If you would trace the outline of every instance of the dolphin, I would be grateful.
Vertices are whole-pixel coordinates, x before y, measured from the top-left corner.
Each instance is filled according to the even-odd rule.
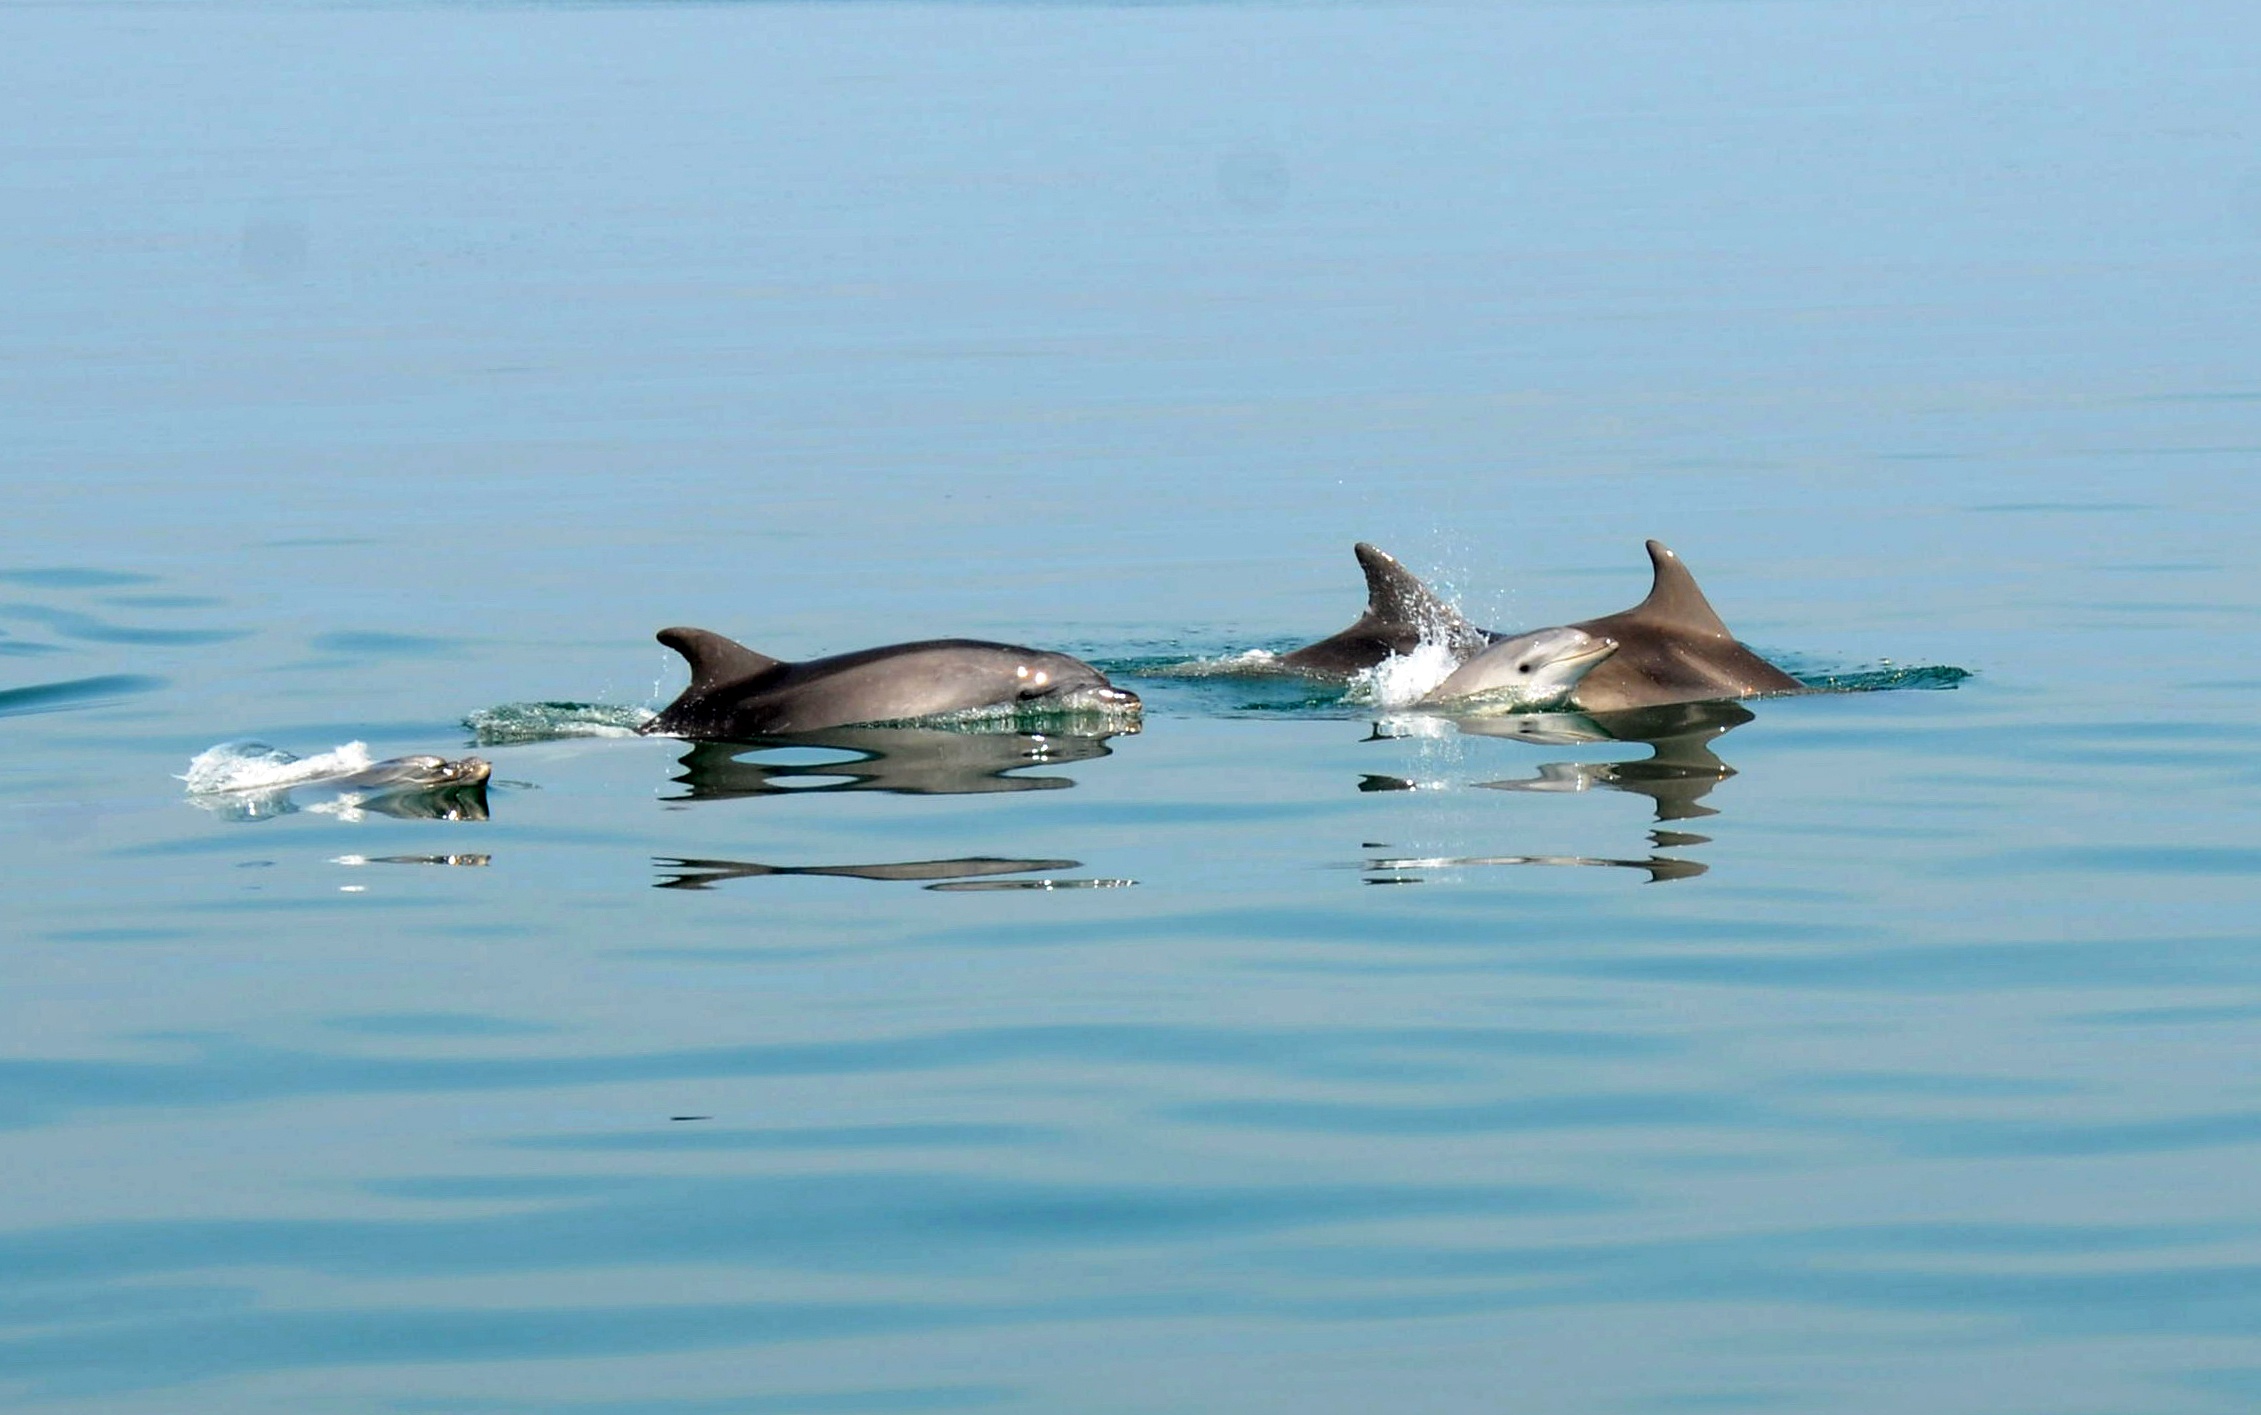
[[[1517,710],[1550,706],[1568,698],[1590,673],[1620,649],[1616,639],[1571,627],[1555,627],[1532,632],[1496,642],[1467,659],[1452,674],[1417,701],[1416,706],[1462,706]]]
[[[427,754],[388,759],[346,774],[317,780],[330,787],[373,793],[428,792],[483,786],[493,774],[491,764],[477,756],[452,759]]]
[[[1717,700],[1804,691],[1805,686],[1736,641],[1676,554],[1657,540],[1645,542],[1653,567],[1652,591],[1639,605],[1620,613],[1559,626],[1617,642],[1620,650],[1590,667],[1571,695],[1570,706],[1586,711],[1609,712],[1683,702]],[[1511,637],[1472,625],[1397,561],[1368,543],[1354,547],[1370,588],[1367,612],[1345,631],[1282,656],[1282,667],[1313,676],[1346,679],[1394,654],[1407,654],[1424,641],[1444,644],[1463,665]],[[1442,686],[1423,701],[1441,700]]]
[[[1134,713],[1141,704],[1136,694],[1113,686],[1096,668],[1066,655],[971,639],[944,639],[885,646],[796,663],[770,658],[709,630],[675,626],[658,632],[657,641],[683,655],[692,673],[688,688],[638,731],[710,740],[802,733],[850,725],[905,721],[987,709],[1024,707],[1064,712]]]
[[[196,781],[197,762],[191,766],[190,800],[209,811],[240,821],[264,820],[300,810],[293,792],[325,793],[334,798],[316,807],[352,820],[369,811],[403,818],[475,821],[488,820],[486,785],[492,774],[491,764],[477,756],[450,760],[436,755],[404,756],[355,767],[324,768],[323,758],[308,762],[262,743],[237,743],[213,751],[230,753],[236,762],[255,768],[242,785],[229,780],[208,784]]]
[[[1347,679],[1393,655],[1408,655],[1423,641],[1446,644],[1456,659],[1467,659],[1500,637],[1471,624],[1397,560],[1368,543],[1358,542],[1353,548],[1368,585],[1368,606],[1359,619],[1341,632],[1281,656],[1281,667],[1313,677]]]
[[[1656,539],[1645,542],[1654,572],[1648,597],[1629,610],[1567,626],[1618,642],[1620,649],[1589,671],[1572,693],[1572,705],[1585,712],[1602,713],[1685,702],[1708,701],[1804,691],[1804,685],[1737,642],[1677,555]]]

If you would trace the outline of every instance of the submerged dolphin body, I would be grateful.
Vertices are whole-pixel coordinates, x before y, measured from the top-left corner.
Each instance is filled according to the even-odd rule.
[[[660,631],[657,640],[685,657],[692,675],[687,689],[638,731],[712,740],[810,732],[858,724],[906,721],[988,709],[1024,707],[1069,712],[1135,713],[1140,705],[1136,694],[1114,687],[1098,669],[1067,655],[978,640],[946,639],[893,645],[798,662],[770,658],[711,631],[678,626]]]
[[[1645,543],[1654,571],[1649,596],[1629,610],[1568,626],[1593,635],[1617,640],[1620,650],[1590,670],[1571,696],[1574,707],[1587,712],[1611,712],[1676,703],[1718,700],[1803,691],[1804,685],[1739,643],[1715,611],[1678,555],[1653,538]]]
[[[367,767],[338,776],[313,779],[330,787],[380,794],[438,791],[483,786],[492,775],[491,763],[476,757],[449,759],[434,755],[413,755],[376,762]]]
[[[1618,651],[1618,641],[1574,627],[1555,627],[1500,640],[1467,659],[1454,672],[1419,700],[1417,706],[1479,706],[1519,710],[1550,706],[1567,699],[1595,669]]]
[[[1363,541],[1353,546],[1369,590],[1367,609],[1357,621],[1339,633],[1281,656],[1282,667],[1314,677],[1348,679],[1394,655],[1408,655],[1423,642],[1442,643],[1460,660],[1476,654],[1499,637],[1473,625],[1394,558]]]
[[[256,821],[292,813],[302,808],[294,792],[329,797],[314,808],[352,820],[370,811],[405,818],[484,822],[489,815],[485,788],[493,769],[484,759],[415,755],[356,765],[338,759],[343,753],[306,760],[259,742],[226,743],[197,757],[186,778],[193,803],[230,819]]]

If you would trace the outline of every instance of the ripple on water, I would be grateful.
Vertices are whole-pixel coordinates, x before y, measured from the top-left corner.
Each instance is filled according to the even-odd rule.
[[[148,675],[120,674],[66,680],[0,691],[0,717],[62,711],[154,691],[166,685],[167,679]]]
[[[57,635],[85,642],[147,646],[182,646],[215,644],[245,638],[250,631],[231,629],[162,629],[116,623],[91,614],[45,605],[18,602],[0,604],[0,618],[9,618],[42,624]]]
[[[157,577],[147,574],[110,570],[92,567],[48,567],[0,570],[0,582],[52,589],[89,589],[116,588],[157,582]]]

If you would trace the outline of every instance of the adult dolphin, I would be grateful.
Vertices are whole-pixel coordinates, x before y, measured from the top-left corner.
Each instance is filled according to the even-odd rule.
[[[1653,538],[1645,543],[1654,572],[1648,597],[1629,610],[1567,626],[1618,643],[1618,651],[1588,671],[1571,695],[1571,705],[1585,712],[1611,712],[1676,703],[1728,699],[1803,691],[1804,685],[1737,642],[1677,555]]]
[[[1067,655],[980,640],[942,639],[879,647],[797,663],[768,657],[714,632],[675,626],[658,632],[657,641],[683,655],[692,673],[688,688],[638,731],[712,740],[811,732],[858,724],[906,721],[987,709],[1025,707],[1063,711],[1136,712],[1141,704],[1136,694],[1113,686],[1098,669]]]
[[[1282,655],[1280,665],[1291,671],[1322,678],[1348,679],[1394,655],[1410,654],[1422,642],[1442,643],[1458,661],[1467,659],[1501,637],[1473,625],[1394,558],[1363,541],[1353,547],[1369,591],[1366,611],[1351,626],[1325,639]]]

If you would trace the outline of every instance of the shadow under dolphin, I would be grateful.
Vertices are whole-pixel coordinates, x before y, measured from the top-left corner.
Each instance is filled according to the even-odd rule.
[[[848,727],[816,732],[750,738],[743,742],[699,742],[677,760],[683,772],[672,779],[687,789],[669,800],[712,800],[836,791],[874,791],[911,795],[961,795],[1065,789],[1076,783],[1065,775],[1019,775],[1025,769],[1095,760],[1113,754],[1107,742],[1116,732],[1088,735],[978,732],[916,727]],[[848,753],[844,759],[811,763],[750,760],[762,752],[810,748]]]

